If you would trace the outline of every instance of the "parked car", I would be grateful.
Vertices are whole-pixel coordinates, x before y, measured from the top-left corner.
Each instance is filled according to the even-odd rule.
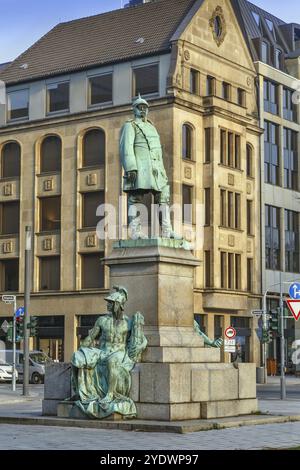
[[[45,366],[53,361],[43,352],[38,351],[31,351],[29,354],[29,381],[34,384],[40,384],[44,382],[45,370]],[[16,350],[16,368],[18,373],[18,377],[21,382],[23,379],[23,351]],[[7,350],[5,351],[0,351],[0,357],[5,357],[5,361],[12,369],[13,358],[13,354],[12,350]]]
[[[8,364],[5,362],[1,360],[0,361],[0,382],[11,382],[13,377],[13,369],[12,365]],[[18,378],[18,373],[16,369],[16,381]]]

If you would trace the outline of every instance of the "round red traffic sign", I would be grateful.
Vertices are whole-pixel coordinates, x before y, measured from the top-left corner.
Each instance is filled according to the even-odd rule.
[[[228,327],[225,331],[225,336],[229,339],[233,339],[235,338],[237,333],[236,332],[235,328],[233,327]]]

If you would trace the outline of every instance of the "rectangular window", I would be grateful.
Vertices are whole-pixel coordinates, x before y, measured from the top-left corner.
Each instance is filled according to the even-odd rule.
[[[229,101],[230,99],[230,88],[231,88],[229,83],[223,82],[222,85],[222,98],[225,100]]]
[[[91,106],[104,103],[113,102],[113,73],[108,73],[110,74],[106,74],[99,76],[91,77],[89,78],[90,96],[90,101],[89,103]]]
[[[228,258],[228,288],[230,289],[234,289],[234,278],[235,274],[234,269],[234,255],[233,253],[229,253],[227,254]]]
[[[82,289],[96,289],[104,287],[104,265],[101,264],[100,259],[104,257],[104,253],[95,253],[91,254],[81,255],[82,269]]]
[[[12,92],[8,92],[7,97],[7,103],[8,117],[7,115],[8,120],[24,119],[29,117],[29,89],[24,89],[26,90],[21,90]]]
[[[227,253],[225,252],[221,252],[221,288],[227,289]]]
[[[235,168],[240,169],[241,155],[240,157],[241,149],[241,139],[239,135],[235,135],[235,165],[234,163]]]
[[[253,292],[253,259],[249,258],[247,258],[247,291],[249,292]]]
[[[290,189],[298,191],[298,133],[290,129],[284,128],[284,182],[284,187]]]
[[[226,209],[227,205],[226,200],[226,190],[222,190],[221,188],[220,206],[220,218],[221,218],[220,222],[222,227],[226,227],[227,225]]]
[[[265,79],[264,82],[264,110],[275,115],[278,115],[279,110],[278,101],[279,103],[278,94],[278,85],[270,81]]]
[[[211,96],[215,94],[215,78],[211,76],[207,76],[206,87],[206,94],[207,96]]]
[[[235,257],[235,287],[234,285],[235,290],[240,290],[241,288],[241,256],[240,254],[236,254]]]
[[[297,107],[295,103],[293,103],[293,98],[294,90],[289,89],[284,87],[283,90],[283,117],[287,120],[295,122],[297,122]]]
[[[56,231],[60,230],[61,226],[61,200],[60,196],[56,197],[40,198],[40,232]]]
[[[20,206],[19,202],[9,202],[5,203],[0,203],[0,218],[1,230],[0,235],[14,235],[19,234],[20,224]]]
[[[247,200],[247,235],[253,235],[252,226],[252,208],[253,202],[249,200]]]
[[[272,206],[266,205],[265,208],[265,243],[266,269],[275,270],[280,270],[281,259],[280,252],[280,209]]]
[[[240,229],[241,227],[241,195],[237,193],[235,193],[235,224],[234,228],[236,229]]]
[[[62,83],[51,84],[47,85],[47,109],[48,113],[63,111],[69,111],[69,100],[70,102],[69,93],[69,89],[70,87],[69,82],[60,82]]]
[[[211,128],[206,128],[205,131],[205,163],[209,163],[211,160],[211,144],[212,132]]]
[[[280,49],[276,49],[275,52],[275,67],[280,70],[281,68],[282,70],[282,53]]]
[[[220,149],[221,159],[220,157],[221,164],[226,165],[227,163],[227,134],[225,130],[221,130],[220,139]]]
[[[4,260],[0,261],[0,288],[2,292],[18,292],[19,288],[19,259],[10,259],[8,260]]]
[[[265,134],[264,136],[265,140],[264,147],[265,169],[265,182],[271,184],[275,185],[279,185],[279,127],[271,122],[265,121]]]
[[[190,186],[186,185],[182,185],[182,199],[183,205],[182,210],[183,208],[183,223],[186,224],[192,224],[193,218],[192,198],[192,194],[193,188]]]
[[[239,106],[245,107],[246,105],[246,93],[244,89],[238,88],[237,91],[237,102]]]
[[[210,251],[205,251],[205,287],[211,287],[211,266]]]
[[[223,165],[238,169],[240,169],[241,161],[241,139],[240,135],[231,132],[221,128],[220,133],[220,161]]]
[[[100,217],[96,215],[97,209],[101,204],[104,204],[104,190],[99,192],[94,192],[86,193],[82,195],[82,208],[83,212],[82,217],[82,221],[83,223],[82,228],[95,228],[101,219]]]
[[[60,257],[40,257],[40,291],[56,291],[60,290]]]
[[[261,58],[262,62],[266,63],[267,65],[269,62],[269,47],[267,43],[263,41],[261,47]]]
[[[234,225],[234,193],[230,192],[228,192],[228,218],[227,216],[228,226],[230,228],[235,228]]]
[[[296,212],[288,210],[285,210],[285,268],[286,272],[295,273],[299,273],[299,214]]]
[[[193,94],[199,95],[200,85],[200,74],[197,70],[191,69],[190,74],[190,92]]]
[[[159,64],[154,64],[152,65],[135,68],[133,70],[133,86],[134,84],[133,95],[138,96],[139,92],[143,96],[153,94],[159,94]]]
[[[210,188],[205,188],[205,225],[210,225],[211,223],[211,207]]]

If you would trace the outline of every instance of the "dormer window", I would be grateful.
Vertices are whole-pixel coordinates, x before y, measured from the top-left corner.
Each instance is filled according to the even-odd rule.
[[[263,41],[261,47],[261,58],[262,62],[266,63],[267,65],[269,62],[269,47],[267,43]]]
[[[260,18],[259,14],[253,11],[252,10],[252,14],[256,22],[257,26],[261,27],[260,26]]]
[[[275,30],[274,23],[270,20],[265,18],[266,23],[269,29],[272,34],[273,38],[276,39]]]
[[[282,59],[282,53],[280,49],[276,49],[275,52],[275,66],[277,69],[281,69]]]

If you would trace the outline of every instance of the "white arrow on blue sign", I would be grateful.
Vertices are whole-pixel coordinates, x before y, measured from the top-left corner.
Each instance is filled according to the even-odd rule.
[[[23,308],[25,307],[20,307],[16,312],[15,316],[17,317],[15,318],[19,318],[20,316],[24,316],[25,309]]]
[[[289,294],[292,299],[296,300],[300,300],[300,283],[296,283],[296,282],[292,284],[291,285],[289,289]]]

